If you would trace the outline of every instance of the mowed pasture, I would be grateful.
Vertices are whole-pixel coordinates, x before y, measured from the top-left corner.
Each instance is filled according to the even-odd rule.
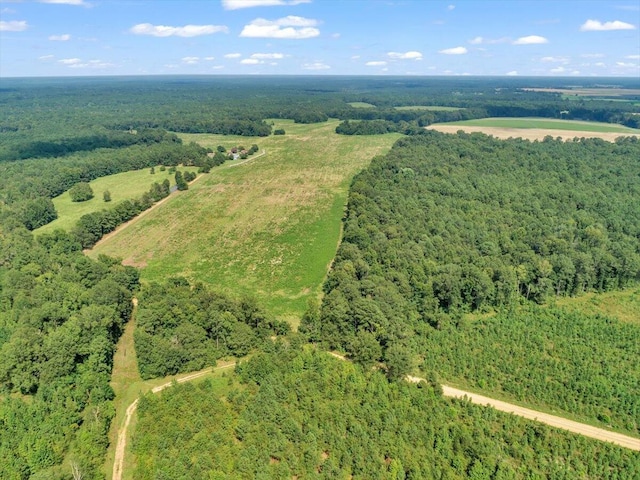
[[[166,179],[170,180],[172,186],[175,185],[175,173],[169,173],[169,167],[164,171],[160,171],[160,167],[156,165],[154,174],[150,174],[150,168],[121,173],[100,178],[89,183],[95,195],[92,199],[84,202],[72,202],[70,195],[67,191],[54,198],[53,202],[59,217],[52,222],[34,231],[35,234],[50,233],[56,229],[70,231],[83,215],[110,208],[125,200],[132,200],[140,197],[149,190],[154,182],[161,183]],[[104,191],[110,191],[112,202],[104,202],[103,195]],[[196,167],[179,167],[179,171],[197,171]]]
[[[594,122],[568,120],[537,118],[486,118],[472,120],[434,124],[427,127],[444,133],[455,133],[460,130],[470,133],[478,132],[504,139],[509,138],[521,138],[531,140],[541,140],[548,136],[560,137],[566,140],[576,138],[599,138],[609,141],[613,141],[620,136],[640,136],[640,130],[630,128],[622,125]]]
[[[319,124],[302,125],[287,121],[275,121],[274,127],[286,129],[286,135],[261,138],[197,134],[181,134],[184,141],[195,141],[206,147],[249,145],[256,143],[265,155],[251,157],[247,163],[230,162],[215,168],[192,186],[96,247],[89,255],[106,254],[124,259],[124,263],[141,267],[142,281],[162,281],[169,276],[182,275],[192,280],[204,282],[232,294],[254,296],[271,313],[296,325],[310,298],[316,298],[338,244],[343,213],[351,178],[376,155],[386,153],[400,134],[372,136],[344,136],[335,134],[336,120]]]
[[[377,108],[376,105],[370,103],[362,102],[348,102],[348,106],[349,105],[354,108],[358,108],[363,109],[361,108],[368,109]]]
[[[417,105],[415,106],[399,106],[393,107],[397,110],[402,111],[455,111],[462,110],[465,108],[457,107],[446,106],[426,105]]]

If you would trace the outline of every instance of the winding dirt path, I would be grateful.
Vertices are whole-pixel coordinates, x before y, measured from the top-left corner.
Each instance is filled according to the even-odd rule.
[[[118,433],[113,469],[112,480],[122,480],[123,474],[124,460],[127,442],[128,428],[132,418],[137,409],[139,398],[129,405],[126,411],[126,417],[123,425]],[[215,371],[234,367],[237,363],[233,362],[213,368],[213,367],[194,373],[188,374],[175,380],[178,384],[192,381],[203,376]],[[151,392],[155,394],[174,385],[174,381],[171,381],[152,388]]]

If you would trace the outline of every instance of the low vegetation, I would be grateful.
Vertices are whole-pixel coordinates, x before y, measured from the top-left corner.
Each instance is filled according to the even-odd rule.
[[[275,128],[285,128],[288,134],[261,139],[259,144],[267,153],[236,168],[231,163],[211,172],[181,196],[162,206],[94,250],[91,255],[107,254],[126,259],[126,263],[142,267],[142,280],[163,281],[167,276],[182,275],[194,281],[201,281],[236,296],[250,292],[268,312],[295,325],[307,307],[308,300],[316,298],[328,267],[335,253],[340,234],[340,223],[351,177],[377,154],[385,152],[399,136],[395,135],[375,136],[365,140],[333,134],[337,121],[330,121],[322,124],[302,125],[291,122],[275,122]],[[199,135],[184,136],[185,141],[196,141],[206,147],[225,146],[227,150],[238,145],[252,143],[250,138]]]
[[[360,367],[334,359],[324,353],[301,351],[276,342],[269,353],[260,354],[237,368],[237,374],[227,380],[206,381],[196,385],[177,386],[156,396],[145,396],[140,403],[138,424],[132,445],[139,460],[133,476],[137,479],[153,479],[160,471],[166,479],[193,478],[352,478],[356,479],[411,478],[511,478],[632,478],[640,473],[636,455],[623,449],[555,430],[463,401],[444,399],[435,384],[390,383],[377,371],[364,372]]]
[[[569,120],[558,120],[538,118],[484,118],[479,119],[451,122],[450,125],[512,128],[527,129],[534,128],[538,129],[563,130],[592,132],[603,132],[626,133],[640,134],[640,130],[619,125],[613,125],[604,123]]]

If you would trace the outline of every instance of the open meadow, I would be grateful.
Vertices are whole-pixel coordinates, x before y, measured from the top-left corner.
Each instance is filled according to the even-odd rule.
[[[435,124],[426,127],[445,133],[455,133],[460,130],[470,133],[481,132],[501,139],[514,138],[521,138],[529,140],[541,140],[548,136],[559,137],[565,140],[576,138],[600,138],[607,141],[613,141],[620,136],[635,136],[640,137],[640,130],[630,128],[620,125],[594,122],[533,118],[488,118],[464,121]]]
[[[99,178],[89,183],[95,195],[92,199],[84,202],[72,202],[68,191],[52,199],[59,218],[35,230],[35,234],[50,233],[57,229],[70,231],[76,223],[83,215],[112,207],[125,200],[130,200],[138,198],[148,191],[154,182],[162,183],[165,178],[169,179],[172,186],[176,184],[174,173],[170,173],[168,168],[161,172],[159,166],[155,166],[155,174],[151,174],[149,168],[121,173]],[[109,191],[111,195],[111,202],[104,202],[103,195],[104,191]],[[179,171],[197,171],[196,167],[180,167]]]
[[[254,296],[271,313],[295,324],[306,309],[309,298],[316,298],[338,243],[343,213],[351,178],[376,155],[386,153],[399,135],[393,134],[374,136],[343,136],[335,134],[336,121],[307,125],[295,124],[290,121],[275,121],[275,128],[284,128],[287,135],[262,138],[196,134],[181,134],[184,141],[195,141],[206,147],[249,145],[256,143],[265,154],[238,166],[231,162],[214,169],[191,187],[92,250],[89,255],[107,254],[124,259],[124,263],[141,267],[142,281],[161,281],[172,275],[180,275],[209,284],[233,294]]]

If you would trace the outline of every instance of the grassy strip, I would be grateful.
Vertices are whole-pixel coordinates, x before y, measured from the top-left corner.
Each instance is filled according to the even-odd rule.
[[[151,174],[148,168],[102,177],[89,183],[95,195],[92,199],[84,202],[72,202],[67,191],[54,198],[53,202],[58,214],[58,219],[34,231],[36,234],[45,233],[50,233],[56,229],[70,231],[83,215],[109,208],[125,200],[132,200],[140,197],[149,190],[153,182],[162,183],[166,177],[170,180],[172,186],[175,185],[174,173],[168,173],[168,167],[163,173],[157,165],[155,169],[156,174]],[[103,202],[103,192],[108,190],[111,194],[111,202]],[[180,167],[179,171],[196,171],[197,167]]]
[[[464,121],[445,123],[439,125],[452,125],[467,126],[490,127],[509,128],[532,129],[548,129],[577,131],[627,133],[640,133],[640,130],[630,128],[620,125],[604,123],[567,120],[560,120],[537,118],[484,118]]]
[[[465,109],[460,107],[440,106],[422,106],[418,105],[416,106],[401,106],[393,107],[397,110],[402,111],[457,111]]]
[[[160,281],[171,275],[183,275],[193,280],[202,281],[233,295],[253,295],[271,313],[296,325],[310,298],[318,296],[322,282],[336,249],[343,210],[351,178],[376,155],[387,151],[400,135],[396,134],[363,137],[335,135],[336,121],[307,125],[294,124],[290,121],[274,121],[276,128],[284,128],[287,135],[258,138],[211,135],[181,135],[185,141],[196,141],[206,147],[258,144],[265,155],[236,168],[233,161],[213,171],[181,195],[171,200],[93,250],[90,255],[106,254],[122,258],[126,263],[142,267],[142,281]]]

